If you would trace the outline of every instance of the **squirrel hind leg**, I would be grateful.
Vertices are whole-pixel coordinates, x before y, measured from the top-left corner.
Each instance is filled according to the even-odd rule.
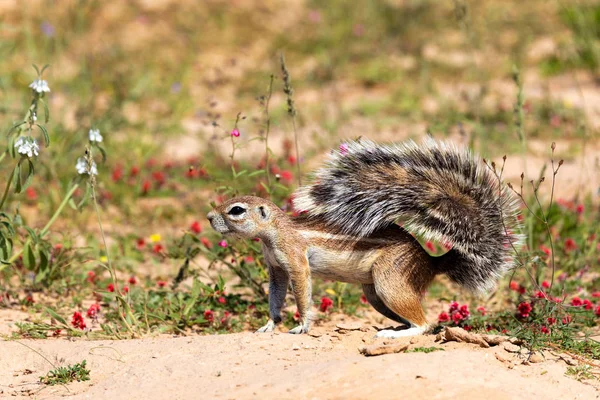
[[[422,292],[429,284],[435,275],[429,265],[420,265],[422,261],[428,262],[428,260],[421,260],[409,253],[401,252],[399,257],[396,248],[395,251],[382,256],[374,263],[372,271],[374,288],[377,296],[392,313],[399,317],[400,321],[410,326],[407,330],[390,330],[380,331],[377,336],[390,338],[417,335],[424,333],[429,327],[421,303]]]
[[[376,290],[374,284],[363,284],[362,286],[364,294],[368,301],[371,306],[377,311],[384,316],[392,320],[403,324],[407,326],[411,325],[409,321],[397,314],[387,307],[381,298],[377,295]]]

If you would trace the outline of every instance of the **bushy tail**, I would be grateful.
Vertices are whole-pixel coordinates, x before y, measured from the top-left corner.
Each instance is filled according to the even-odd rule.
[[[459,149],[452,144],[426,139],[421,146],[412,141],[393,145],[382,145],[363,140],[342,144],[339,150],[332,153],[326,166],[318,170],[312,184],[300,188],[294,197],[295,209],[338,229],[347,234],[364,237],[399,220],[403,221],[405,228],[430,240],[451,244],[453,248],[439,263],[445,273],[454,281],[474,291],[485,291],[493,287],[496,281],[513,263],[513,245],[522,238],[514,233],[518,228],[516,199],[505,185],[470,151]]]

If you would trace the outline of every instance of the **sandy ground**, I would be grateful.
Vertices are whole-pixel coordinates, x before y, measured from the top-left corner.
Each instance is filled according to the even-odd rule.
[[[568,365],[556,355],[545,353],[545,362],[522,364],[527,357],[508,352],[502,345],[484,349],[471,344],[435,342],[435,335],[397,339],[411,345],[408,349],[434,346],[445,350],[428,353],[411,352],[368,357],[359,354],[358,349],[368,344],[384,343],[382,339],[374,339],[375,328],[355,322],[346,325],[355,330],[343,330],[334,326],[314,328],[310,335],[295,336],[284,333],[263,334],[245,333],[225,335],[185,337],[161,337],[124,341],[48,340],[36,341],[0,342],[0,398],[26,398],[52,399],[66,396],[75,399],[111,398],[184,399],[210,398],[221,399],[275,398],[330,399],[398,398],[409,399],[451,399],[462,398],[487,399],[594,399],[600,396],[592,382],[580,382],[564,375]],[[36,381],[51,369],[49,361],[57,365],[76,363],[86,359],[91,373],[91,381],[74,383],[67,386],[43,387]]]

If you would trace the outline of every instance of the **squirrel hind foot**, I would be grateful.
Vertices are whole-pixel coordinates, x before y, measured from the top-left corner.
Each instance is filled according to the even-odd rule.
[[[374,337],[381,338],[387,338],[391,339],[405,337],[415,336],[420,335],[426,332],[428,327],[426,326],[418,327],[420,326],[413,326],[409,328],[401,330],[390,330],[392,329],[384,330],[380,330]]]

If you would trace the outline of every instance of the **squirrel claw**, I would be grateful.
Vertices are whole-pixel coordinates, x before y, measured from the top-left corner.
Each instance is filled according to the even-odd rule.
[[[298,334],[307,333],[308,331],[308,327],[301,325],[298,326],[290,330],[288,333],[293,334]]]
[[[256,331],[256,333],[266,333],[271,332],[274,330],[275,324],[273,320],[269,320],[267,324]]]

